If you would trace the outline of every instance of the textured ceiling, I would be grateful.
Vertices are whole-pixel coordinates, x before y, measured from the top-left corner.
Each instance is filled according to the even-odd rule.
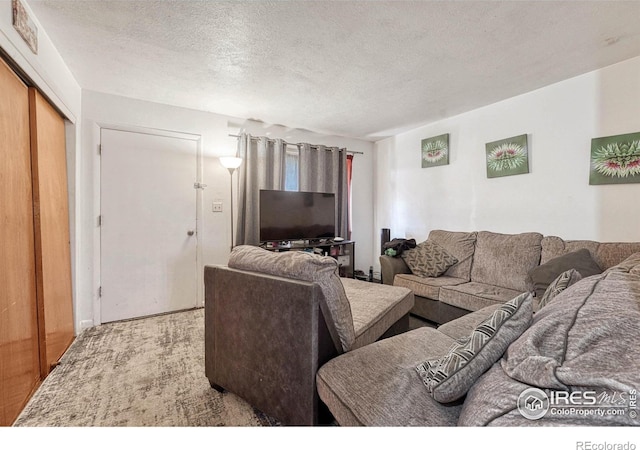
[[[373,140],[407,129],[476,108],[636,56],[640,55],[640,1],[228,1],[26,0],[82,88],[119,95],[325,133]]]

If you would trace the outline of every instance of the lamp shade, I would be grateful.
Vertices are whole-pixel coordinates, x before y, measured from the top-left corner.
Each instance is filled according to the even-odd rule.
[[[219,159],[222,166],[228,169],[235,169],[239,167],[242,163],[242,158],[236,157],[220,157]]]

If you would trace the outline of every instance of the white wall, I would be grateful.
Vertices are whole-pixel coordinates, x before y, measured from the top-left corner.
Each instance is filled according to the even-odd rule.
[[[83,163],[81,168],[82,208],[84,213],[81,219],[82,253],[81,258],[84,271],[80,281],[81,299],[78,305],[78,323],[81,329],[100,322],[98,291],[100,278],[99,255],[100,230],[97,224],[97,217],[100,213],[100,160],[97,150],[100,126],[108,125],[115,126],[154,129],[193,134],[201,136],[202,162],[202,183],[208,185],[203,192],[202,232],[198,241],[201,246],[203,264],[223,264],[227,263],[230,247],[230,183],[228,171],[219,164],[218,157],[235,155],[237,140],[228,134],[235,134],[245,125],[245,120],[216,114],[148,102],[84,90],[82,97],[82,141]],[[367,152],[367,155],[357,155],[354,179],[354,192],[358,205],[355,213],[359,219],[354,238],[362,237],[363,246],[357,246],[357,261],[367,259],[367,268],[371,259],[368,243],[371,239],[372,196],[371,167],[373,143],[319,135],[298,130],[291,130],[281,137],[296,142],[305,141],[314,143],[347,147],[352,150]],[[255,135],[269,135],[274,137],[285,128],[273,126],[267,131],[249,122],[247,131]],[[223,201],[223,213],[212,213],[212,202]]]
[[[486,230],[505,233],[536,231],[569,239],[591,239],[601,241],[640,241],[640,206],[640,184],[589,186],[590,147],[592,138],[640,131],[638,107],[640,100],[640,57],[630,60],[479,109],[434,123],[375,143],[375,229],[389,227],[392,237],[411,237],[424,241],[431,229],[466,230]],[[491,179],[486,178],[485,143],[522,134],[528,134],[530,173]],[[450,164],[445,166],[421,168],[420,144],[422,139],[450,132]]]

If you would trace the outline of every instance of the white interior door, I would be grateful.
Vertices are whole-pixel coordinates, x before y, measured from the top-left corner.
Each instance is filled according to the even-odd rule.
[[[197,141],[187,139],[102,128],[101,135],[101,323],[193,308],[197,303],[197,274],[196,191],[193,184],[197,179]]]

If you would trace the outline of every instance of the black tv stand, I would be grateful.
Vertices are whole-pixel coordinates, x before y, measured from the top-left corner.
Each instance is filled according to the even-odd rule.
[[[331,239],[312,239],[314,240],[284,241],[262,243],[261,247],[271,251],[307,251],[326,256],[332,257],[338,261],[339,265],[339,272],[341,277],[354,278],[355,268],[355,242],[346,240],[335,242]]]

